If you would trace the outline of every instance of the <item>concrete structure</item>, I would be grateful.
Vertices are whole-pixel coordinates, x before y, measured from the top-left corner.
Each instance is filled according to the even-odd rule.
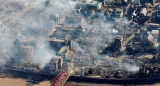
[[[116,13],[115,11],[117,17],[118,17],[122,18],[123,16],[123,10],[121,9],[116,9]]]
[[[31,59],[31,58],[33,55],[33,47],[31,46],[26,46],[22,45],[20,51],[22,55],[25,59]]]
[[[59,20],[59,15],[55,13],[56,14],[50,14],[50,17],[49,17],[51,21],[55,21],[58,22]]]
[[[123,10],[121,9],[117,9],[119,8],[115,9],[113,13],[111,15],[112,17],[117,18],[122,18],[123,16]]]
[[[120,41],[120,42],[122,46],[123,40],[123,36],[117,36],[115,39],[115,41]]]
[[[52,59],[49,64],[49,67],[51,71],[56,71],[61,69],[63,64],[63,58],[61,56],[57,56],[53,58]]]
[[[158,39],[154,37],[154,36],[150,34],[148,37],[148,40],[152,42],[154,46],[158,46]]]
[[[80,25],[84,22],[84,18],[83,18],[79,16],[74,15],[70,16],[66,16],[65,18],[65,21],[63,22],[70,24],[76,24]],[[64,23],[64,25],[65,25],[65,24]]]
[[[89,9],[93,9],[91,8],[99,10],[102,8],[102,2],[95,1],[91,0],[93,1],[87,1],[86,4]]]
[[[108,6],[108,5],[112,4],[113,0],[104,0],[103,4],[104,2],[104,6]]]
[[[147,16],[147,8],[141,8],[140,13],[142,16]]]
[[[58,61],[56,61],[52,59],[50,63],[49,64],[49,68],[51,72],[53,71],[57,71],[58,69]]]
[[[132,0],[134,4],[139,4],[140,2],[140,0]]]
[[[159,46],[159,41],[158,43],[159,39],[158,41],[159,35],[159,30],[152,30],[148,38],[154,45],[154,46],[158,47],[156,46]]]
[[[58,68],[61,69],[63,64],[63,58],[61,57],[59,58],[58,59]]]
[[[116,5],[122,5],[123,1],[122,3],[122,0],[113,0],[113,3]]]
[[[65,62],[63,65],[63,69],[61,70],[66,71],[71,74],[74,74],[75,70],[74,69],[74,63],[70,62],[69,64],[69,62]]]

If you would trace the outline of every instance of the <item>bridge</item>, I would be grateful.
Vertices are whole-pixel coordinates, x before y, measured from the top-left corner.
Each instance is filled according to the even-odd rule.
[[[65,82],[66,82],[70,75],[68,72],[60,72],[53,80],[51,84],[51,86],[63,86]]]

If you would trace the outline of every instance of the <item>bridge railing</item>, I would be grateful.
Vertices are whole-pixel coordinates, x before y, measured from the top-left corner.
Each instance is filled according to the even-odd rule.
[[[51,84],[51,86],[62,86],[65,82],[67,79],[69,75],[68,72],[60,72],[54,79]]]

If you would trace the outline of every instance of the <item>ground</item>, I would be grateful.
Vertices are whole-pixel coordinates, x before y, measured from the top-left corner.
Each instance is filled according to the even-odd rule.
[[[33,84],[26,82],[28,81],[23,79],[9,78],[0,78],[0,86],[50,86],[50,81],[45,81],[41,82],[38,84],[33,85]]]
[[[67,84],[66,82],[64,86],[160,86],[160,83],[153,84],[147,85],[148,84],[142,85],[119,85],[105,84],[99,84],[89,83],[85,83],[71,82],[67,82]]]
[[[26,82],[28,81],[23,79],[17,78],[11,78],[7,77],[9,78],[5,77],[7,78],[0,78],[0,86],[50,86],[50,81],[45,81],[41,82],[38,84],[33,85],[33,84]],[[66,82],[64,86],[124,86],[122,85],[117,85],[105,84],[101,84],[87,83],[72,82]],[[157,84],[143,85],[135,85],[138,86],[160,86],[160,83],[155,83]],[[134,85],[128,85],[131,86],[136,86]]]

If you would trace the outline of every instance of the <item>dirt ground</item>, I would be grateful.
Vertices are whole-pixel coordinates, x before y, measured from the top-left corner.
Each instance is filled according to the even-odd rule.
[[[50,86],[50,82],[49,81],[45,81],[41,82],[38,84],[33,85],[33,84],[27,82],[27,80],[21,79],[7,78],[0,78],[0,86]]]
[[[64,86],[160,86],[160,83],[157,83],[149,85],[119,85],[105,84],[99,84],[89,83],[85,83],[71,82],[66,82]]]
[[[45,81],[41,82],[38,84],[33,84],[35,85],[32,84],[27,82],[27,80],[14,78],[0,78],[0,86],[50,86],[50,81]],[[67,82],[63,85],[66,86],[125,86],[123,85],[117,85],[105,84],[101,84],[87,83],[72,82]],[[147,85],[124,85],[127,86],[160,86],[160,83],[155,83],[157,84]]]
[[[25,80],[21,79],[16,79],[4,78],[0,78],[0,86],[25,86],[26,82]]]
[[[33,85],[36,86],[50,86],[50,81],[45,81],[43,82],[42,82],[39,84]]]

